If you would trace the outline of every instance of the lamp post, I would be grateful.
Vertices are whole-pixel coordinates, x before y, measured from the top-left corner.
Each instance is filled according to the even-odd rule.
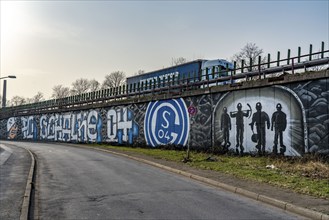
[[[3,91],[2,104],[2,108],[5,108],[6,106],[6,92],[7,82],[8,81],[4,80],[3,85]],[[3,79],[10,78],[14,79],[17,77],[13,75],[8,75],[10,76],[0,77],[0,79]]]

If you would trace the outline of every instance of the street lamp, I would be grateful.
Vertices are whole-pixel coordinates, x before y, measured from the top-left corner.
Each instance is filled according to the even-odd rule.
[[[3,91],[2,104],[2,108],[5,108],[6,106],[6,92],[7,82],[8,81],[4,80],[3,85]],[[10,76],[0,77],[0,79],[3,79],[10,78],[14,79],[17,77],[13,75],[8,75]]]
[[[0,77],[0,79],[11,78],[16,78],[16,76],[12,75],[11,75],[4,77]]]

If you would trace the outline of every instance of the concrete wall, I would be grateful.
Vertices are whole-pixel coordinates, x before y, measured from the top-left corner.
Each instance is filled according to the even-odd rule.
[[[229,91],[205,92],[196,95],[192,94],[174,98],[123,104],[65,112],[18,116],[7,118],[0,121],[0,139],[47,141],[80,142],[102,142],[120,144],[145,144],[155,147],[160,145],[171,144],[182,146],[190,145],[192,149],[207,150],[213,148],[224,151],[228,150],[248,152],[271,152],[276,149],[279,154],[300,156],[307,152],[313,152],[329,154],[329,78],[322,78],[313,80],[266,86],[252,87],[245,89],[233,89]]]

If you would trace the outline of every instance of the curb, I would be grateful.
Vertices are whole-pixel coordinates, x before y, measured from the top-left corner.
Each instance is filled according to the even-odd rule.
[[[23,147],[24,149],[28,151],[31,157],[31,164],[30,169],[27,180],[26,187],[23,199],[22,207],[21,211],[20,220],[27,220],[29,216],[29,210],[31,199],[31,195],[33,182],[33,178],[35,165],[35,160],[34,156],[31,151]]]
[[[105,152],[124,157],[140,162],[154,166],[189,178],[208,184],[212,186],[218,187],[228,191],[234,193],[262,202],[293,213],[298,214],[311,219],[322,220],[329,220],[329,215],[319,212],[314,211],[306,208],[301,207],[279,200],[247,190],[241,188],[235,187],[207,178],[176,169],[163,165],[150,161],[132,156],[126,154],[104,149],[97,148],[87,147],[96,150]]]

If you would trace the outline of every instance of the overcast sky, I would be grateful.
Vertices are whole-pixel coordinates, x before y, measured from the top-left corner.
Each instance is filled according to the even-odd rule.
[[[189,60],[202,59],[229,59],[249,42],[255,43],[267,53],[271,53],[275,58],[277,51],[281,51],[282,56],[286,56],[287,49],[292,49],[292,55],[296,55],[298,46],[302,46],[302,53],[308,53],[310,43],[315,50],[319,50],[323,40],[326,44],[324,48],[328,49],[329,33],[329,1],[174,1],[5,1],[1,0],[1,76],[16,75],[18,79],[7,79],[7,100],[16,95],[27,98],[33,96],[39,91],[49,98],[55,85],[70,86],[73,81],[79,78],[95,79],[102,82],[106,74],[119,70],[125,72],[128,77],[139,70],[151,71],[170,66],[173,58],[184,57]]]

